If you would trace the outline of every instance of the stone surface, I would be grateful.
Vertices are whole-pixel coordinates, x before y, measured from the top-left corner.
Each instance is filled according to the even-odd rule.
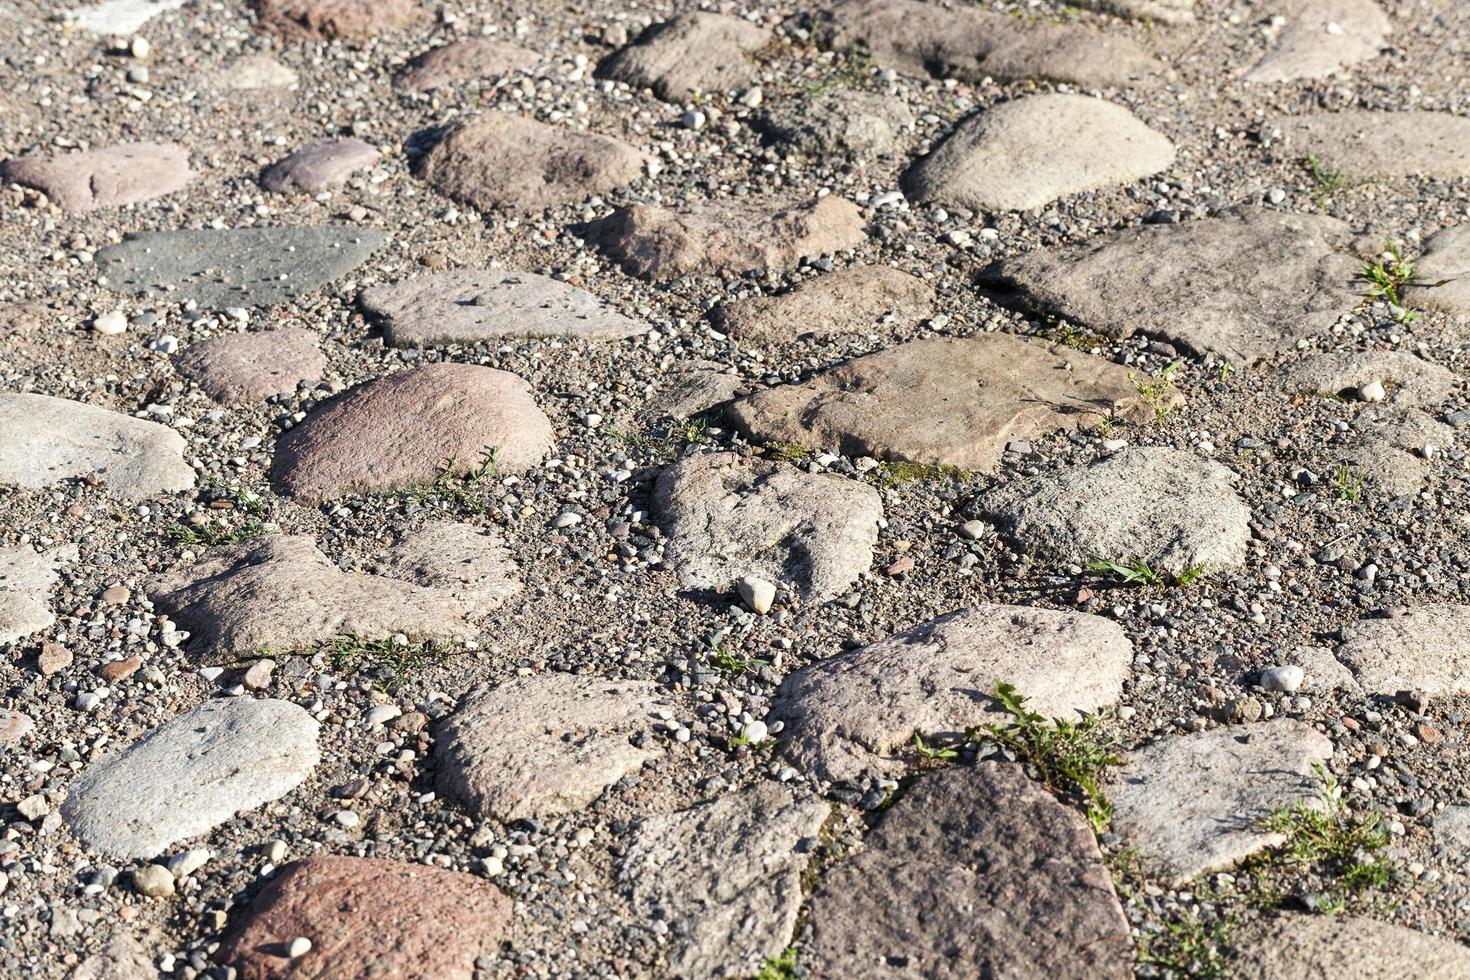
[[[90,849],[118,859],[151,858],[176,842],[204,833],[238,813],[280,798],[304,781],[320,759],[316,744],[318,725],[304,709],[287,701],[243,698],[211,701],[167,721],[118,754],[88,766],[72,784],[61,812],[75,835]]]
[[[842,154],[851,159],[864,159],[892,154],[900,148],[901,140],[914,126],[914,117],[902,99],[882,93],[838,88],[813,97],[803,94],[776,101],[754,116],[750,122],[770,141],[785,148],[819,158]]]
[[[1137,420],[1152,416],[1124,368],[1094,356],[994,332],[964,339],[938,338],[915,341],[846,362],[803,383],[770,388],[734,402],[727,410],[732,421],[759,442],[793,443],[812,449],[835,449],[846,455],[946,465],[987,472],[997,464],[1007,442],[1089,427],[1112,415]]]
[[[858,266],[807,279],[790,291],[774,296],[754,296],[723,303],[714,311],[713,319],[719,330],[744,340],[772,343],[787,342],[806,335],[860,334],[910,327],[933,314],[934,290],[927,282],[887,266]]]
[[[375,229],[331,226],[291,228],[269,227],[142,232],[127,236],[121,244],[105,247],[96,254],[97,270],[111,289],[175,303],[194,302],[207,309],[277,305],[294,299],[344,276],[363,263],[384,240],[383,233]]]
[[[1144,225],[1097,237],[1083,244],[1032,252],[998,262],[982,272],[982,279],[1002,291],[1014,291],[1020,302],[1116,338],[1140,332],[1166,339],[1200,353],[1212,352],[1239,363],[1295,346],[1298,339],[1324,334],[1358,302],[1357,262],[1344,252],[1349,236],[1349,226],[1335,218],[1241,208],[1218,217],[1176,224]]]
[[[520,571],[509,550],[496,532],[456,522],[429,525],[405,537],[386,552],[383,564],[385,574],[447,594],[474,616],[490,611],[521,590]]]
[[[156,15],[183,7],[188,0],[104,0],[99,3],[75,9],[67,17],[77,28],[101,35],[122,36],[134,34]]]
[[[455,41],[426,51],[414,58],[395,80],[395,86],[409,92],[427,92],[461,82],[496,78],[511,75],[537,65],[542,57],[535,52],[511,43],[490,38],[474,37]]]
[[[718,93],[744,87],[755,81],[758,72],[747,56],[770,41],[770,31],[741,18],[706,12],[688,12],[648,27],[637,39],[605,60],[598,68],[597,76],[625,82],[635,89],[650,88],[661,100],[680,102],[695,93]]]
[[[234,967],[240,980],[326,980],[341,977],[411,980],[418,977],[472,980],[477,957],[497,958],[500,940],[510,925],[512,902],[495,887],[477,876],[414,863],[348,856],[317,856],[294,862],[281,869],[256,896],[242,922],[227,935],[215,961]],[[301,937],[310,941],[310,950],[295,959],[286,954],[288,945]]]
[[[1411,353],[1399,351],[1351,351],[1311,355],[1284,369],[1281,375],[1283,389],[1293,394],[1339,397],[1355,401],[1360,389],[1378,381],[1385,389],[1384,404],[1412,407],[1436,405],[1447,399],[1458,380],[1454,372]]]
[[[439,787],[482,817],[506,822],[578,810],[598,797],[606,788],[664,753],[661,743],[651,738],[652,714],[663,704],[657,686],[647,681],[615,680],[561,673],[541,673],[472,692],[443,726],[437,737]],[[629,741],[637,734],[642,746]]]
[[[56,621],[50,603],[50,594],[60,580],[59,570],[61,566],[79,560],[77,545],[62,545],[38,553],[31,544],[23,544],[8,548],[0,548],[0,646],[13,643],[52,625]]]
[[[1098,10],[1136,19],[1156,21],[1167,24],[1186,24],[1195,21],[1196,0],[1074,0],[1074,5],[1082,8]]]
[[[0,393],[0,482],[25,487],[44,487],[75,478],[98,481],[109,495],[130,501],[194,487],[194,470],[182,459],[187,442],[170,427],[75,401],[38,394]]]
[[[1254,921],[1237,930],[1230,944],[1240,952],[1231,967],[1234,980],[1298,980],[1309,977],[1348,980],[1457,980],[1470,975],[1470,950],[1456,942],[1369,918],[1349,915],[1315,915],[1288,913]]]
[[[455,270],[364,289],[358,301],[368,315],[381,322],[386,344],[399,347],[473,343],[507,337],[576,337],[592,339],[619,339],[647,332],[649,326],[617,313],[590,292],[548,277],[521,271]]]
[[[1169,734],[1127,755],[1114,784],[1105,789],[1114,808],[1113,830],[1149,864],[1156,863],[1165,876],[1179,884],[1209,871],[1226,870],[1257,851],[1283,843],[1285,835],[1262,828],[1259,823],[1275,808],[1317,802],[1320,787],[1312,767],[1332,759],[1332,742],[1303,722],[1283,719],[1244,725],[1231,725],[1189,734]]]
[[[999,710],[991,697],[998,682],[1009,683],[1030,700],[1029,708],[1047,717],[1073,718],[1117,702],[1129,670],[1134,650],[1120,626],[1092,615],[1009,605],[979,605],[939,618],[850,653],[829,657],[787,675],[773,699],[768,722],[783,721],[781,737],[787,761],[820,779],[853,780],[868,770],[897,775],[906,768],[900,750],[910,746],[914,735],[945,739],[961,735],[968,727],[996,719],[988,716]]]
[[[261,91],[290,88],[298,83],[298,75],[294,70],[266,55],[252,54],[235,59],[217,78],[219,87],[232,91]]]
[[[1419,176],[1446,178],[1470,177],[1470,118],[1445,112],[1390,112],[1370,110],[1349,110],[1276,119],[1275,124],[1268,123],[1264,130],[1279,129],[1289,153],[1301,157],[1315,156],[1324,171],[1335,171],[1352,178]]]
[[[663,383],[653,393],[639,414],[648,420],[670,419],[681,421],[725,403],[734,397],[743,386],[741,377],[719,362],[689,361],[674,365]]]
[[[844,592],[870,567],[883,513],[880,496],[871,486],[841,476],[809,473],[783,463],[744,459],[731,452],[688,457],[663,471],[654,487],[653,504],[666,531],[665,562],[675,569],[683,587],[729,593],[736,579],[750,575],[789,586],[808,601],[822,602]]]
[[[276,330],[223,334],[188,345],[174,357],[175,366],[181,374],[193,381],[213,399],[228,406],[260,402],[274,395],[295,393],[301,382],[314,382],[323,378],[330,364],[320,349],[317,335],[309,329],[288,327]]]
[[[35,723],[30,717],[21,712],[8,709],[0,708],[0,746],[10,746],[15,745],[35,731]]]
[[[145,946],[131,935],[117,931],[97,952],[82,961],[70,975],[68,980],[156,980],[158,973]]]
[[[440,474],[462,475],[480,467],[486,453],[493,451],[496,471],[503,474],[520,473],[538,464],[552,447],[554,432],[526,383],[513,374],[477,365],[438,363],[395,373],[360,384],[318,407],[278,441],[270,478],[283,492],[305,502],[318,502],[355,493],[393,491],[432,481]]]
[[[802,961],[818,977],[949,979],[982,977],[1122,980],[1133,976],[1130,928],[1113,890],[1092,831],[1084,819],[1025,776],[1020,766],[983,762],[973,766],[957,765],[922,778],[898,799],[864,840],[864,849],[832,867],[810,901],[811,942],[802,946]]]
[[[262,187],[276,193],[315,193],[343,182],[355,172],[372,167],[381,157],[381,153],[373,146],[357,138],[333,138],[315,141],[293,152],[264,171],[261,177]]]
[[[1366,692],[1391,695],[1401,690],[1418,690],[1430,695],[1470,692],[1470,606],[1440,603],[1413,606],[1393,619],[1367,619],[1352,625],[1349,636],[1335,651],[1336,658],[1349,668],[1360,685]]]
[[[369,38],[399,30],[424,19],[427,14],[416,0],[253,0],[259,27],[288,40],[332,40]]]
[[[1417,492],[1429,477],[1432,464],[1425,454],[1426,447],[1442,452],[1455,444],[1454,430],[1447,425],[1421,411],[1412,409],[1404,411],[1368,409],[1351,421],[1349,430],[1342,434],[1342,440],[1332,445],[1335,454],[1330,458],[1334,471],[1339,464],[1348,466],[1352,479],[1381,494],[1398,497]]]
[[[642,175],[646,159],[639,150],[613,137],[539,122],[534,119],[488,110],[451,125],[441,140],[420,160],[417,173],[445,196],[485,211],[497,209],[533,210],[573,203],[632,183]]]
[[[0,181],[17,183],[42,191],[57,207],[70,212],[82,212],[149,201],[183,190],[195,175],[190,169],[188,151],[178,144],[148,142],[119,144],[99,149],[46,156],[36,155],[9,159],[0,164]]]
[[[812,853],[802,842],[814,842],[829,812],[829,805],[817,799],[796,800],[785,786],[765,781],[678,812],[645,817],[635,826],[618,870],[619,882],[629,893],[633,912],[641,919],[667,921],[672,938],[667,966],[675,975],[693,977],[756,976],[766,959],[780,955],[790,942],[802,901],[801,875]]]
[[[1360,62],[1376,57],[1384,46],[1391,27],[1389,16],[1372,0],[1284,0],[1272,15],[1285,21],[1265,54],[1244,77],[1250,82],[1278,82],[1329,77]]]
[[[1413,305],[1446,312],[1461,318],[1470,318],[1470,223],[1445,228],[1427,241],[1424,253],[1416,263],[1415,270],[1422,284],[1408,287],[1404,293],[1405,300]]]

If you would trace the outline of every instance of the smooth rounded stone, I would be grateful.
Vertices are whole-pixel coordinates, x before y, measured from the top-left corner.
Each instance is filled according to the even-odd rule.
[[[1347,639],[1334,650],[1336,658],[1349,668],[1365,692],[1390,695],[1402,690],[1418,690],[1432,696],[1470,692],[1470,606],[1440,603],[1411,606],[1403,615],[1390,619],[1367,619],[1354,624]]]
[[[719,330],[741,339],[771,343],[791,341],[805,335],[864,334],[880,330],[897,330],[909,327],[933,315],[934,289],[922,280],[887,266],[858,266],[807,279],[790,291],[774,296],[754,296],[723,303],[715,309],[712,318]]]
[[[314,382],[323,378],[330,364],[320,349],[318,336],[309,329],[290,327],[270,331],[223,334],[191,344],[174,356],[176,370],[196,384],[216,401],[226,405],[244,405],[263,401],[274,395],[294,393],[302,382]]]
[[[1007,443],[1091,427],[1109,416],[1137,420],[1153,418],[1154,408],[1146,404],[1123,367],[1091,355],[1001,333],[987,333],[968,338],[937,338],[914,341],[846,362],[802,383],[778,386],[735,401],[726,409],[731,421],[758,443],[792,443],[812,449],[834,448],[845,455],[943,465],[988,473],[998,464]],[[1166,399],[1172,406],[1183,402],[1177,391]]]
[[[468,344],[508,337],[577,337],[591,339],[620,339],[648,332],[648,326],[618,313],[590,292],[546,276],[517,271],[455,270],[367,288],[358,298],[363,310],[382,325],[385,343],[397,347]]]
[[[665,380],[653,393],[641,410],[639,415],[648,420],[670,419],[682,421],[731,400],[743,386],[743,379],[723,363],[706,361],[690,361],[677,364],[668,372]]]
[[[126,933],[116,931],[101,947],[97,952],[83,960],[69,976],[69,980],[156,980],[158,972],[146,947],[136,938]],[[149,936],[150,942],[156,942],[157,937]]]
[[[1422,407],[1439,404],[1447,399],[1459,381],[1454,372],[1411,353],[1399,351],[1349,351],[1313,354],[1282,370],[1281,382],[1284,389],[1294,394],[1308,394],[1357,400],[1361,390],[1376,382],[1385,388],[1383,403],[1408,407]]]
[[[167,868],[157,864],[148,864],[134,871],[132,877],[134,890],[143,897],[160,898],[172,897],[176,890],[174,877]]]
[[[692,977],[737,977],[758,975],[765,960],[782,954],[796,927],[802,899],[801,876],[812,854],[802,841],[815,839],[828,815],[830,806],[818,799],[796,800],[788,789],[778,783],[762,782],[677,812],[644,817],[634,827],[618,869],[618,883],[628,894],[633,914],[643,921],[660,920],[669,925],[670,939],[666,967],[673,975]]]
[[[427,92],[462,82],[498,78],[532,68],[542,60],[538,53],[508,42],[484,37],[461,39],[426,51],[414,58],[395,79],[395,86],[405,91],[417,93]]]
[[[342,277],[361,265],[385,239],[384,232],[368,228],[326,226],[322,227],[254,227],[133,233],[120,244],[106,247],[96,253],[98,274],[112,290],[182,304],[191,301],[209,310],[284,304]]]
[[[1001,711],[991,696],[998,683],[1009,683],[1030,700],[1029,708],[1049,718],[1071,719],[1116,703],[1129,672],[1134,648],[1116,623],[1098,616],[1030,607],[982,604],[938,618],[860,649],[821,660],[788,675],[774,696],[767,722],[781,721],[784,755],[794,765],[822,780],[854,780],[866,771],[901,774],[906,764],[896,751],[910,745],[915,732],[927,738],[953,738]]]
[[[30,543],[0,549],[0,646],[12,644],[52,625],[56,621],[49,600],[50,593],[60,580],[59,567],[78,561],[79,554],[77,545],[63,545],[38,553]]]
[[[574,203],[631,184],[643,174],[646,158],[641,151],[611,136],[543,123],[535,119],[487,110],[450,125],[442,139],[418,162],[418,174],[443,195],[486,212],[495,209],[534,210]]]
[[[1264,83],[1331,77],[1343,69],[1378,56],[1391,29],[1390,19],[1374,0],[1292,0],[1275,16],[1284,16],[1286,22],[1268,50],[1245,76],[1246,81]]]
[[[87,847],[108,856],[127,859],[150,859],[175,843],[205,833],[233,816],[284,796],[306,779],[318,762],[317,723],[302,707],[282,700],[239,698],[209,701],[162,724],[121,752],[89,766],[72,784],[61,812],[72,831]]]
[[[1346,464],[1354,478],[1371,488],[1392,497],[1415,493],[1423,486],[1431,471],[1431,463],[1424,455],[1425,447],[1431,447],[1443,451],[1455,445],[1455,433],[1451,427],[1415,408],[1403,411],[1373,409],[1364,412],[1352,421],[1350,433],[1341,443],[1334,443],[1330,448],[1336,452],[1334,463]]]
[[[883,513],[880,494],[871,486],[834,474],[811,474],[787,464],[742,458],[732,453],[721,452],[688,457],[662,471],[654,489],[653,504],[667,535],[665,562],[676,570],[682,587],[727,593],[739,578],[753,576],[791,587],[808,601],[822,602],[841,594],[870,567]]]
[[[288,40],[336,40],[369,38],[399,30],[425,19],[427,13],[416,0],[254,0],[258,28]]]
[[[17,744],[26,737],[34,732],[36,728],[34,721],[24,713],[0,707],[0,746],[11,746]]]
[[[209,664],[235,664],[265,656],[307,652],[347,634],[365,640],[381,640],[402,632],[411,641],[460,641],[475,635],[462,621],[467,611],[447,589],[429,588],[381,576],[342,572],[306,535],[273,535],[215,548],[196,561],[150,578],[143,584],[150,599],[196,638],[195,656]]]
[[[16,183],[41,191],[57,206],[66,211],[79,213],[149,201],[183,190],[195,176],[189,166],[188,150],[174,143],[143,142],[118,144],[95,150],[13,158],[0,162],[0,181]]]
[[[1421,280],[1420,284],[1407,287],[1404,291],[1404,300],[1410,304],[1444,312],[1463,318],[1470,318],[1470,223],[1445,228],[1427,241],[1424,253],[1415,264],[1415,271]]]
[[[901,98],[883,93],[842,89],[823,93],[814,97],[794,96],[770,104],[752,118],[751,124],[772,143],[815,157],[827,157],[838,154],[854,159],[866,159],[893,154],[899,149],[902,136],[912,130],[915,118]]]
[[[1358,916],[1285,913],[1273,918],[1256,920],[1236,929],[1229,944],[1237,951],[1230,974],[1234,980],[1300,980],[1311,977],[1339,980],[1459,980],[1470,975],[1470,949],[1453,940],[1435,937],[1412,929]]]
[[[1112,13],[1118,16],[1144,20],[1150,20],[1172,25],[1188,24],[1194,21],[1196,0],[1073,0],[1074,6]]]
[[[657,205],[626,206],[588,225],[589,239],[621,264],[627,274],[660,278],[698,272],[742,274],[763,270],[768,273],[782,273],[795,267],[801,259],[858,247],[866,238],[865,224],[859,207],[835,194],[805,201],[764,198],[712,201],[691,205],[679,213]]]
[[[498,958],[500,941],[510,925],[512,902],[493,885],[477,876],[416,863],[347,856],[319,856],[296,861],[279,870],[254,899],[248,911],[227,934],[215,960],[235,969],[238,980],[319,980],[348,977],[401,980],[430,977],[446,980],[472,980],[478,957]],[[293,957],[292,945],[306,950]]]
[[[598,77],[625,82],[635,89],[649,88],[664,101],[682,102],[694,94],[726,92],[749,85],[757,79],[757,69],[747,56],[771,40],[770,31],[741,18],[706,12],[690,12],[648,27],[630,44],[611,55],[597,68]]]
[[[818,14],[813,36],[828,50],[864,49],[881,66],[918,76],[930,75],[978,84],[990,78],[1000,80],[1045,79],[1093,88],[1121,86],[1160,72],[1163,66],[1130,39],[1078,28],[1016,18],[971,7],[949,7],[925,0],[840,0]]]
[[[1270,667],[1262,671],[1259,678],[1259,684],[1265,690],[1275,692],[1293,694],[1299,690],[1305,678],[1305,669],[1298,665],[1283,665]]]
[[[765,615],[772,609],[776,596],[776,585],[766,580],[755,576],[747,575],[737,579],[735,583],[738,595],[747,608],[759,615]]]
[[[365,382],[322,404],[278,440],[270,478],[280,491],[302,502],[317,503],[351,494],[402,490],[431,481],[443,473],[460,476],[480,467],[487,453],[493,452],[496,472],[515,475],[537,465],[553,447],[554,432],[525,381],[512,374],[488,367],[456,363],[440,363],[407,370]]]
[[[521,590],[520,571],[509,550],[496,531],[455,522],[430,525],[408,535],[385,552],[382,571],[387,575],[447,594],[473,615],[480,615],[496,608]]]
[[[646,681],[612,680],[558,672],[515,678],[493,688],[481,688],[469,694],[437,735],[438,781],[440,791],[464,803],[475,815],[507,822],[580,810],[613,784],[664,753],[663,743],[650,737],[654,714],[665,703],[655,684]]]
[[[298,84],[298,75],[294,70],[266,55],[256,54],[243,56],[232,61],[217,77],[217,83],[220,88],[232,91],[259,91],[273,89],[286,89]]]
[[[1167,735],[1127,755],[1115,783],[1105,788],[1113,809],[1112,830],[1174,884],[1182,884],[1202,873],[1225,870],[1258,851],[1283,843],[1287,836],[1260,826],[1275,808],[1302,804],[1321,806],[1313,766],[1326,764],[1332,757],[1332,742],[1302,721],[1283,719],[1242,725],[1231,725],[1189,734]]]
[[[357,138],[332,138],[315,141],[293,152],[264,171],[260,177],[263,188],[276,193],[315,193],[343,182],[355,172],[372,167],[381,157],[381,153],[373,146]]]
[[[1115,894],[1092,830],[1083,817],[1026,777],[1018,765],[983,762],[973,766],[953,766],[921,778],[888,809],[857,853],[834,865],[810,900],[811,941],[802,948],[802,961],[816,976],[876,980],[899,977],[947,980],[981,977],[1074,980],[1122,980],[1133,976],[1130,928]]]
[[[75,401],[38,394],[0,392],[0,482],[25,487],[45,487],[76,478],[97,478],[107,494],[130,502],[165,493],[193,488],[196,473],[182,458],[188,443],[168,426]]]
[[[1158,447],[1130,448],[1091,463],[1013,482],[983,496],[980,506],[1021,549],[1058,562],[1083,565],[1097,559],[1142,559],[1157,571],[1177,575],[1192,569],[1218,571],[1243,567],[1250,538],[1250,509],[1235,492],[1236,476],[1226,467],[1187,450]]]
[[[1020,98],[982,111],[966,119],[929,154],[904,173],[903,184],[911,200],[939,201],[987,211],[1036,209],[1073,194],[1129,183],[1168,169],[1174,162],[1175,150],[1168,138],[1148,127],[1124,107],[1095,98],[1068,94],[1046,94]]]
[[[1450,179],[1470,176],[1470,119],[1453,113],[1424,111],[1394,112],[1370,110],[1347,110],[1277,119],[1263,127],[1265,131],[1279,130],[1289,152],[1300,157],[1314,156],[1323,169],[1356,178],[1421,176]]]
[[[102,0],[102,2],[72,10],[66,18],[79,29],[106,36],[125,36],[135,34],[156,15],[182,7],[188,0]]]

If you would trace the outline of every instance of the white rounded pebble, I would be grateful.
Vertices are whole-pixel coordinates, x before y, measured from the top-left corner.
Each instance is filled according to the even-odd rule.
[[[766,740],[768,733],[767,725],[761,720],[753,720],[744,725],[741,733],[744,740],[749,744],[758,745]]]
[[[110,336],[124,333],[127,328],[127,319],[121,311],[111,311],[95,318],[93,322],[93,328],[97,333]]]
[[[351,829],[356,827],[360,822],[360,817],[356,812],[349,810],[340,810],[334,816],[334,821],[340,826],[346,829]]]
[[[749,609],[760,615],[768,613],[772,607],[776,594],[776,589],[773,584],[755,576],[744,576],[737,581],[737,589],[741,599]]]
[[[1305,676],[1303,668],[1296,665],[1285,665],[1267,668],[1262,671],[1260,677],[1260,686],[1266,690],[1285,693],[1294,693],[1300,688]]]
[[[1357,392],[1359,400],[1372,403],[1381,402],[1386,398],[1386,389],[1381,381],[1375,380],[1360,387]]]
[[[306,937],[297,937],[290,941],[287,947],[288,958],[297,959],[307,954],[312,948],[312,943],[310,939]]]

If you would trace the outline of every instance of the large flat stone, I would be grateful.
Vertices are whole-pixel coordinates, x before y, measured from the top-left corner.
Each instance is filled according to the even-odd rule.
[[[1269,49],[1245,76],[1251,82],[1278,82],[1329,77],[1346,68],[1376,57],[1384,46],[1391,27],[1390,19],[1374,0],[1289,0],[1272,15],[1286,19]]]
[[[770,31],[742,18],[707,12],[688,12],[648,27],[630,44],[611,55],[598,67],[597,76],[625,82],[636,89],[649,88],[661,99],[680,103],[695,93],[726,92],[747,86],[757,79],[756,67],[747,56],[771,40]]]
[[[99,149],[46,156],[36,155],[9,159],[0,164],[0,181],[17,183],[42,191],[55,205],[68,212],[83,212],[144,202],[182,190],[196,175],[190,170],[187,150],[178,144],[147,142],[118,144]]]
[[[426,12],[416,0],[253,0],[259,28],[288,40],[359,40],[397,31],[425,18]]]
[[[65,564],[75,562],[79,557],[77,545],[61,545],[39,553],[30,543],[0,549],[0,646],[11,644],[52,625],[56,621],[50,602],[50,593],[60,581],[59,569]]]
[[[446,522],[427,526],[405,537],[386,552],[383,567],[386,574],[446,594],[465,608],[470,615],[478,615],[493,610],[522,589],[519,568],[500,536],[492,529],[482,529],[456,522]]]
[[[1376,382],[1385,388],[1383,403],[1390,405],[1408,407],[1424,407],[1444,402],[1458,382],[1455,372],[1408,352],[1379,350],[1322,353],[1311,355],[1283,369],[1281,376],[1283,388],[1293,394],[1357,399],[1359,390]]]
[[[1238,951],[1230,973],[1234,980],[1301,980],[1305,978],[1331,978],[1337,980],[1459,980],[1470,975],[1470,950],[1454,940],[1432,936],[1409,928],[1360,916],[1287,914],[1248,923],[1231,936],[1231,945]]]
[[[267,331],[223,334],[189,345],[175,356],[174,363],[179,372],[199,385],[210,397],[225,405],[239,405],[260,402],[275,395],[295,393],[302,382],[312,382],[322,379],[330,364],[320,349],[317,335],[311,330],[295,327]]]
[[[120,931],[113,934],[96,953],[83,960],[69,976],[67,980],[156,980],[158,973],[147,948],[132,935]],[[159,937],[151,936],[150,941],[156,942]]]
[[[1391,695],[1402,690],[1418,690],[1430,695],[1450,695],[1470,692],[1470,606],[1442,603],[1432,603],[1412,607],[1393,619],[1367,619],[1352,625],[1349,637],[1335,651],[1336,658],[1347,666],[1365,692]]]
[[[1175,25],[1191,23],[1195,20],[1196,0],[1073,0],[1073,6],[1109,12],[1120,16]]]
[[[1421,176],[1450,179],[1470,176],[1470,118],[1450,113],[1425,111],[1391,112],[1372,110],[1348,110],[1276,119],[1274,126],[1280,130],[1287,147],[1295,156],[1316,158],[1323,169],[1356,178]]]
[[[806,335],[860,334],[910,327],[933,314],[934,290],[927,282],[887,266],[857,266],[809,279],[781,295],[748,297],[720,304],[712,318],[721,330],[741,339],[779,344]]]
[[[1351,420],[1349,430],[1339,433],[1339,440],[1327,446],[1331,453],[1325,460],[1334,471],[1339,464],[1347,465],[1353,478],[1371,490],[1391,497],[1399,497],[1418,492],[1430,475],[1434,462],[1429,457],[1429,449],[1439,454],[1455,444],[1455,432],[1451,427],[1426,413],[1415,409],[1402,410],[1390,408],[1366,410]]]
[[[362,140],[354,138],[331,138],[315,141],[300,148],[266,169],[261,176],[262,187],[276,193],[314,193],[343,182],[355,172],[372,167],[382,156],[376,148]]]
[[[1415,270],[1422,284],[1405,288],[1404,297],[1410,304],[1444,312],[1463,318],[1470,318],[1470,223],[1445,228],[1427,241],[1424,253],[1416,263]]]
[[[124,36],[135,34],[156,15],[183,7],[188,0],[104,0],[102,2],[75,9],[68,14],[68,20],[79,28],[99,35]]]
[[[860,90],[839,89],[811,96],[803,92],[775,100],[752,118],[751,124],[775,144],[815,158],[841,154],[851,159],[864,159],[892,154],[899,148],[901,138],[913,128],[914,118],[905,102],[897,96]]]
[[[395,86],[410,92],[427,92],[461,82],[503,77],[533,67],[541,61],[541,56],[535,52],[511,43],[490,38],[474,37],[459,40],[429,50],[415,57],[395,79]]]

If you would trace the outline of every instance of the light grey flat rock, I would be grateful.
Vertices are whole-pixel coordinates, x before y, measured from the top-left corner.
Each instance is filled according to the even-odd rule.
[[[1427,241],[1424,253],[1416,263],[1415,272],[1421,279],[1422,285],[1407,287],[1404,293],[1405,300],[1411,304],[1449,313],[1461,318],[1470,318],[1470,223],[1445,228]]]
[[[1277,82],[1330,77],[1349,67],[1377,56],[1386,44],[1391,25],[1389,17],[1374,0],[1277,0],[1277,9],[1267,11],[1286,20],[1269,49],[1245,76],[1249,82]]]
[[[59,570],[63,565],[78,561],[77,545],[63,545],[38,553],[31,544],[24,544],[0,549],[0,646],[14,643],[50,626],[56,621],[50,602],[50,594],[60,580]]]
[[[1390,695],[1402,690],[1418,690],[1430,695],[1450,695],[1470,692],[1470,606],[1442,603],[1416,605],[1393,619],[1364,619],[1351,627],[1350,635],[1335,651],[1336,658],[1347,666],[1366,692]]]
[[[1233,935],[1231,945],[1240,952],[1231,967],[1234,980],[1303,980],[1307,978],[1330,978],[1334,980],[1459,980],[1470,975],[1470,949],[1452,940],[1360,916],[1287,913],[1248,924]]]
[[[1446,112],[1390,112],[1371,110],[1349,110],[1276,119],[1275,123],[1292,155],[1317,158],[1322,169],[1357,178],[1420,176],[1450,179],[1470,176],[1470,118]]]

